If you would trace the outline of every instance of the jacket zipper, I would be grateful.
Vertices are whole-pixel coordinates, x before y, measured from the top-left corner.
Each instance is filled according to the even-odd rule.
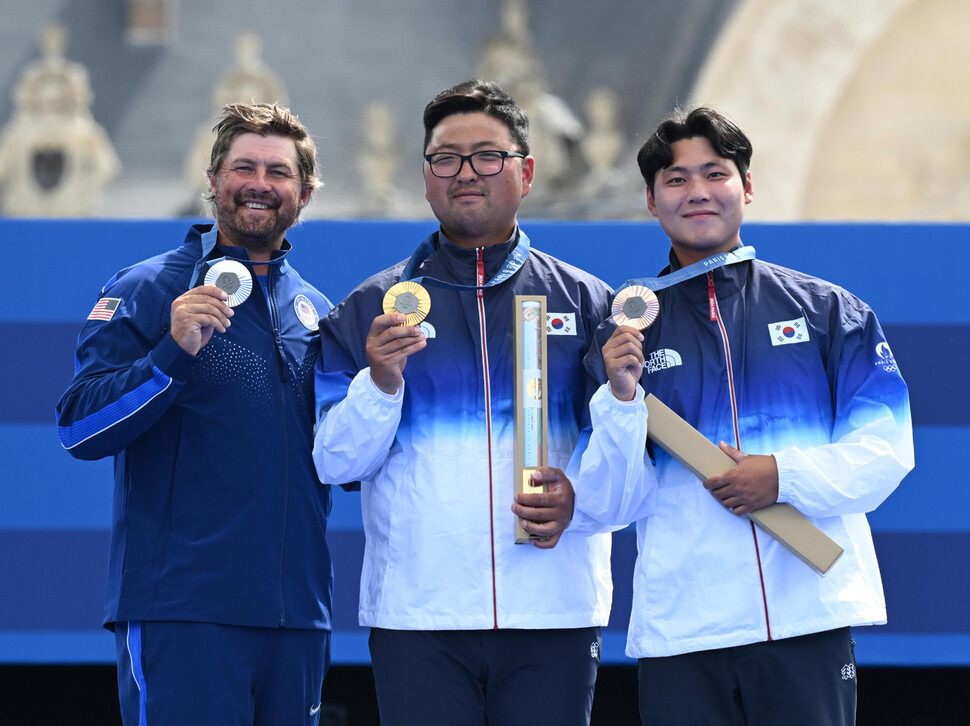
[[[709,316],[711,321],[718,324],[725,355],[732,414],[732,422],[735,438],[735,447],[741,450],[736,389],[733,370],[733,361],[726,329],[720,315],[715,290],[713,271],[708,271]],[[755,549],[762,594],[767,636],[767,641],[772,641],[770,622],[764,576],[756,527],[753,521],[749,520]]]
[[[485,281],[484,248],[479,248],[477,252],[476,269],[477,301],[479,317],[484,390],[489,491],[489,524],[491,552],[492,601],[493,611],[493,629],[499,629],[497,614],[497,587],[494,522],[494,495],[492,457],[491,405],[490,382],[487,343],[487,330],[484,303],[484,287]]]
[[[283,470],[280,475],[283,486],[283,513],[280,544],[279,569],[279,589],[280,627],[286,627],[287,617],[284,590],[285,554],[286,535],[288,526],[289,480],[289,447],[288,440],[285,384],[289,377],[287,372],[275,295],[277,271],[273,265],[269,269],[268,292],[270,313],[279,373],[279,383],[278,387],[280,404],[283,458]]]

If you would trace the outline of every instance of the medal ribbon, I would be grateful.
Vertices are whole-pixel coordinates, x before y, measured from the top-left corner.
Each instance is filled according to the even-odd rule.
[[[201,235],[202,257],[196,262],[190,285],[187,289],[192,289],[198,285],[203,276],[205,265],[212,266],[224,260],[232,260],[250,267],[254,264],[279,265],[283,262],[289,250],[278,250],[279,254],[271,260],[256,262],[246,259],[226,255],[211,260],[207,258],[216,245],[218,229],[214,226],[211,230]]]
[[[682,268],[662,277],[654,278],[639,278],[626,281],[617,292],[632,285],[641,285],[650,289],[655,292],[721,267],[742,262],[756,259],[755,248],[750,246],[743,246],[731,251],[714,255]]]
[[[435,235],[426,238],[413,253],[401,274],[400,281],[411,281],[421,284],[426,280],[434,283],[439,286],[452,289],[481,289],[497,285],[505,281],[521,268],[528,257],[530,249],[530,242],[526,234],[519,230],[519,242],[509,255],[503,265],[492,278],[480,285],[466,285],[455,283],[424,275],[415,277],[418,268],[435,250],[433,242]]]

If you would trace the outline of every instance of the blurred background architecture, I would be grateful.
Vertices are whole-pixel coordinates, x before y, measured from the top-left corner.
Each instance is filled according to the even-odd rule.
[[[566,0],[410,0],[240,2],[235,0],[33,0],[29,3],[0,0],[0,207],[7,216],[169,217],[198,214],[210,130],[218,107],[230,100],[277,100],[290,105],[316,136],[325,185],[307,211],[307,218],[427,218],[421,178],[421,111],[435,92],[473,76],[491,77],[507,87],[530,112],[538,182],[521,210],[524,217],[566,219],[626,219],[647,217],[634,154],[647,133],[677,104],[711,103],[733,116],[751,136],[755,147],[753,220],[887,220],[966,221],[970,216],[970,4],[963,0],[786,0],[606,0],[600,4]]]

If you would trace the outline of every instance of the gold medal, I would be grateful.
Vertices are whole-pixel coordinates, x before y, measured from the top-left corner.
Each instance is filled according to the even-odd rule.
[[[656,319],[660,310],[659,302],[654,292],[647,287],[635,285],[621,289],[615,297],[612,306],[612,317],[618,326],[627,325],[642,331],[651,325]]]
[[[405,315],[405,325],[415,326],[419,324],[427,317],[431,305],[430,296],[426,289],[417,283],[405,280],[394,285],[388,290],[383,299],[383,312],[388,313],[396,312]]]

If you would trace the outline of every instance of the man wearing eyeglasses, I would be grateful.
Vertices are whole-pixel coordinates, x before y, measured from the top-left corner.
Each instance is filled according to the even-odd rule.
[[[585,537],[569,532],[574,490],[563,471],[576,447],[593,384],[581,365],[597,324],[609,315],[610,290],[602,281],[534,249],[517,223],[517,209],[533,183],[535,160],[529,155],[528,119],[516,102],[494,83],[475,80],[437,94],[425,109],[424,175],[427,199],[441,226],[409,258],[365,281],[321,323],[322,354],[316,389],[321,415],[313,451],[318,471],[325,482],[360,481],[366,543],[360,595],[359,623],[371,627],[370,648],[382,724],[506,724],[555,725],[588,724],[600,651],[600,628],[608,622],[611,594],[609,535]],[[548,492],[513,495],[515,434],[513,313],[515,295],[545,295],[548,316],[563,323],[547,326],[549,463],[532,478],[547,485]],[[402,312],[381,313],[386,292],[401,281],[420,283],[430,298],[430,310],[421,325],[408,325]],[[514,517],[521,516],[534,546],[514,544]]]

